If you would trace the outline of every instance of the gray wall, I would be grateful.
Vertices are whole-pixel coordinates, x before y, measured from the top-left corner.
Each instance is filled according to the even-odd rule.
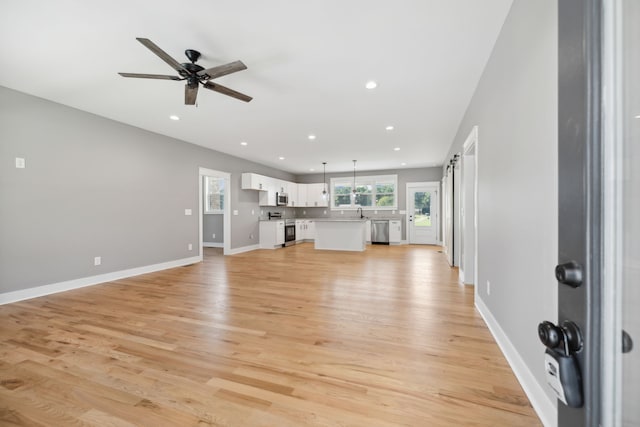
[[[548,390],[543,371],[543,346],[539,343],[536,331],[539,321],[557,319],[557,291],[553,272],[557,257],[557,65],[557,2],[552,0],[536,1],[516,0],[513,5],[482,77],[458,131],[448,157],[460,151],[473,126],[478,124],[479,244],[478,294],[543,389]],[[491,281],[491,295],[487,294],[487,281]],[[548,392],[548,399],[555,404],[552,393]]]
[[[199,214],[198,175],[200,167],[231,173],[231,208],[240,214],[231,218],[231,249],[258,244],[258,192],[241,191],[241,172],[253,172],[293,181],[293,175],[208,149],[156,134],[5,88],[0,87],[0,293],[191,257],[197,255]],[[26,157],[26,169],[15,169],[15,157]],[[102,256],[102,266],[93,267],[94,256]],[[186,208],[192,209],[193,216],[183,215]],[[186,249],[189,243],[193,243],[194,251]]]
[[[401,239],[406,240],[406,214],[399,214],[399,210],[406,210],[406,184],[409,182],[441,182],[443,171],[441,167],[432,167],[430,168],[422,168],[389,170],[357,171],[357,175],[370,176],[398,174],[398,209],[395,214],[387,210],[378,210],[376,215],[373,210],[365,210],[364,215],[373,219],[380,218],[398,219],[402,221],[402,228]],[[332,210],[329,208],[296,208],[296,216],[300,218],[336,217],[355,216],[356,212],[344,210],[344,214],[340,214],[340,210]],[[323,182],[323,174],[315,174],[299,175],[296,182],[305,183],[314,183]],[[326,181],[328,185],[331,178],[340,177],[349,177],[353,176],[353,172],[326,174]]]
[[[224,243],[224,214],[203,214],[203,242],[214,243]],[[212,238],[213,234],[215,234],[215,238]]]

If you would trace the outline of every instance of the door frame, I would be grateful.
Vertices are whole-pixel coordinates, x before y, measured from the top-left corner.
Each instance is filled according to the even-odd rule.
[[[223,209],[223,255],[230,255],[231,224],[231,212],[230,208],[231,192],[231,174],[229,173],[206,168],[200,166],[198,177],[198,188],[199,208],[198,212],[199,218],[199,255],[201,262],[203,258],[203,245],[204,241],[203,234],[203,202],[204,198],[203,177],[208,176],[215,177],[224,179],[225,185],[225,197]]]
[[[433,244],[436,245],[442,240],[439,235],[440,231],[439,223],[440,197],[438,194],[440,191],[440,181],[430,181],[428,182],[407,182],[405,188],[405,207],[406,211],[405,220],[405,229],[407,232],[406,238],[409,245],[411,241],[410,235],[411,231],[409,216],[410,208],[410,197],[409,199],[410,188],[427,187],[433,187],[436,194],[435,200],[438,205],[435,211],[436,220],[435,229],[435,240]],[[433,219],[432,224],[433,226]]]
[[[466,204],[466,195],[467,191],[473,191],[473,205],[470,210],[474,217],[472,234],[474,238],[473,251],[473,284],[477,290],[478,276],[478,181],[478,127],[476,124],[472,129],[463,145],[462,156],[462,184],[461,199],[464,219],[461,223],[462,247],[462,260],[464,260],[467,246],[469,246],[466,241],[469,230],[466,229],[466,218],[468,214],[469,208]],[[472,151],[473,151],[473,188],[467,188],[465,174],[466,176],[465,166]],[[465,278],[464,265],[463,261],[459,270],[459,280],[464,284]]]

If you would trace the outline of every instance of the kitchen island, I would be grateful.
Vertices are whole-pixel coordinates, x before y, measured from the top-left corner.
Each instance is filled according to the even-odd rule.
[[[366,219],[345,219],[328,218],[324,219],[315,219],[315,226],[316,230],[315,237],[315,249],[328,250],[355,251],[364,251],[366,247]]]

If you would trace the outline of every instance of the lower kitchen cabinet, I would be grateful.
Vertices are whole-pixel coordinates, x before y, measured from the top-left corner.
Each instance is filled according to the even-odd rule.
[[[296,229],[296,242],[300,242],[304,241],[305,237],[303,233],[304,227],[304,220],[297,220],[295,221]]]
[[[260,243],[259,245],[261,249],[272,249],[280,247],[284,244],[285,234],[285,220],[278,220],[276,221],[261,221],[259,226],[260,236]]]
[[[296,242],[307,241],[315,241],[315,224],[313,220],[296,220]]]
[[[399,220],[390,220],[389,223],[389,244],[400,244],[401,242],[401,221]]]

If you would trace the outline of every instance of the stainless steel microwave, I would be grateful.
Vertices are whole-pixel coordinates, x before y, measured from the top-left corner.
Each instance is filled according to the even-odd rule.
[[[279,206],[287,206],[288,204],[288,194],[284,193],[276,193],[276,205]]]

